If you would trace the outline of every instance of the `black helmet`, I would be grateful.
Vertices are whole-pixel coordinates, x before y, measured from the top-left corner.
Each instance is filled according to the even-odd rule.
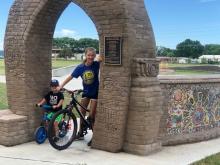
[[[59,86],[59,81],[55,79],[53,79],[52,81],[51,79],[50,85],[51,87],[55,87]]]

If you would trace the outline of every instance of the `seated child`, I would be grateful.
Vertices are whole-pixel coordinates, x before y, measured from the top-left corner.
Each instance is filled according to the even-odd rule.
[[[50,83],[51,91],[47,93],[41,101],[36,105],[41,106],[45,109],[49,111],[47,113],[47,117],[50,121],[52,118],[54,113],[62,109],[62,105],[64,101],[64,97],[63,93],[60,92],[57,87],[59,87],[59,81],[55,79],[52,79]],[[57,118],[56,119],[55,128],[57,131],[58,125],[58,124],[62,119],[62,115],[61,115]]]

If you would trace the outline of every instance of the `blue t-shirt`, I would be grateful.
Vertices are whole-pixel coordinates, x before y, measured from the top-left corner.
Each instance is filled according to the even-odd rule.
[[[82,64],[78,65],[72,73],[71,76],[75,78],[81,77],[83,81],[83,86],[84,94],[89,96],[93,96],[97,94],[98,93],[99,85],[99,74],[100,62],[96,61],[94,61],[91,65],[87,66],[84,64]]]

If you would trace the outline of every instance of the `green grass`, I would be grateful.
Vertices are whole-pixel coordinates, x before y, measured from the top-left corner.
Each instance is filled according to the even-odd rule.
[[[0,59],[0,75],[5,75],[5,67],[4,60],[2,59]]]
[[[202,75],[213,74],[217,74],[214,72],[206,71],[202,71],[188,70],[175,70],[175,72],[168,73],[170,72],[166,73],[166,72],[160,74],[167,75]]]
[[[52,60],[52,68],[54,69],[64,67],[73,65],[77,65],[81,63],[81,61],[79,60],[70,60],[58,59],[56,60]]]
[[[193,165],[220,165],[220,153],[213,155],[199,161],[192,164]]]
[[[213,66],[215,65],[205,64],[184,64],[172,63],[168,63],[168,67],[170,68],[177,67],[184,67],[197,66]]]
[[[53,69],[63,67],[74,65],[76,65],[80,63],[81,63],[81,61],[75,60],[66,60],[59,59],[55,60],[52,60],[52,65]],[[0,83],[0,109],[4,109],[8,108],[7,98],[6,93],[6,85],[4,83]],[[5,75],[5,69],[4,60],[2,59],[0,59],[0,75]]]
[[[81,61],[79,60],[68,60],[60,59],[54,60],[53,58],[52,63],[52,68],[55,69],[59,68],[73,65],[77,65],[81,63]],[[2,59],[0,59],[0,75],[5,75],[5,67],[4,60]]]
[[[170,64],[161,64],[161,68],[165,70],[159,74],[168,75],[199,75],[216,74],[220,74],[220,67],[219,69],[218,65],[208,64],[172,64],[168,63]],[[171,70],[173,70],[173,72],[169,72]],[[168,72],[166,72],[166,68],[167,70]]]
[[[6,90],[6,84],[2,83],[0,83],[0,110],[3,109],[7,109],[8,107],[7,97]]]
[[[192,71],[186,70],[176,70],[175,73],[177,75],[204,75],[211,74],[215,74],[215,72],[203,71],[198,71],[190,70]]]
[[[209,74],[213,74],[220,73],[220,71],[214,70],[213,69],[208,71],[207,69],[215,67],[217,68],[218,65],[204,64],[167,64],[168,69],[172,69],[176,71],[173,73],[162,73],[160,74],[182,75],[198,75]],[[52,68],[55,69],[59,68],[73,65],[77,65],[81,63],[81,61],[79,60],[67,60],[61,59],[57,58],[59,59],[52,59]],[[0,75],[4,75],[5,73],[4,60],[2,59],[0,59]],[[203,66],[203,67],[207,67],[209,68],[202,69],[198,70],[200,69],[194,70],[195,67],[195,69]],[[191,67],[194,69],[191,69],[190,68]],[[188,68],[186,67],[190,67]]]

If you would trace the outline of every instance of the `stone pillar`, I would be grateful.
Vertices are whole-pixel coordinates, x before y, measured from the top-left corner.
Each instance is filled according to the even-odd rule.
[[[159,124],[160,119],[162,110],[162,95],[160,85],[157,77],[159,70],[159,61],[154,58],[136,58],[133,60],[132,73],[132,79],[130,97],[130,104],[129,108],[127,126],[125,138],[124,149],[127,153],[128,152],[141,155],[146,155],[150,153],[158,150],[161,148],[161,144],[158,140]]]

